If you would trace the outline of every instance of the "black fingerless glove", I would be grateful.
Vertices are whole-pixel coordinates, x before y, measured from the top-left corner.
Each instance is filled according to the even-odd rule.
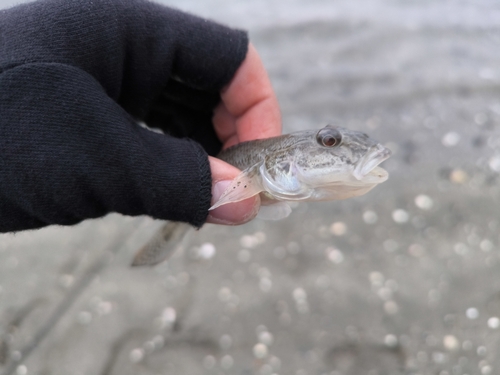
[[[200,227],[206,219],[211,197],[211,177],[207,154],[216,154],[220,147],[211,123],[212,111],[220,100],[219,92],[230,80],[245,57],[248,44],[247,34],[151,2],[139,0],[45,0],[0,11],[0,232],[14,231],[56,224],[68,225],[114,212],[130,215],[149,215],[155,218],[184,221]],[[138,125],[138,120],[162,129],[166,135],[153,132]]]

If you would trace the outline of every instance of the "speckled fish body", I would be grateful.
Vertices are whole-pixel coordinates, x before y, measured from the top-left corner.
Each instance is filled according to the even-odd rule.
[[[364,133],[330,125],[318,130],[303,131],[271,138],[241,143],[222,152],[218,157],[243,171],[230,185],[219,200],[210,208],[213,209],[222,205],[243,200],[257,194],[264,198],[265,206],[287,201],[315,201],[344,199],[364,194],[388,178],[387,171],[377,166],[392,155],[390,151]],[[281,208],[281,213],[267,218],[278,219],[284,214]]]

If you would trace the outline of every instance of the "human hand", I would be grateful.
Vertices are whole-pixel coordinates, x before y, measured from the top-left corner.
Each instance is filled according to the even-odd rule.
[[[222,143],[227,146],[241,141],[280,134],[278,106],[260,59],[243,31],[228,28],[149,1],[137,0],[74,0],[51,0],[28,3],[0,12],[0,151],[0,232],[37,228],[52,224],[69,225],[115,212],[133,216],[148,215],[159,219],[188,222],[198,228],[206,221],[212,189],[217,196],[222,181],[236,177],[237,169],[207,155],[216,155]],[[219,223],[240,223],[251,219],[259,202],[253,199],[234,206],[231,213],[224,210],[214,212],[210,220]],[[162,129],[165,134],[159,134],[139,126],[138,121]],[[222,91],[222,104],[213,112]]]
[[[281,118],[278,103],[265,69],[255,48],[250,44],[246,58],[227,87],[222,91],[221,96],[222,101],[214,111],[213,123],[218,137],[223,143],[223,147],[226,148],[238,143],[250,140],[278,136],[281,132]],[[236,203],[222,206],[210,212],[206,222],[220,224],[241,224],[254,218],[260,207],[260,198],[256,196]],[[209,157],[213,183],[212,192],[212,203],[215,203],[233,178],[240,173],[238,169],[214,157]]]

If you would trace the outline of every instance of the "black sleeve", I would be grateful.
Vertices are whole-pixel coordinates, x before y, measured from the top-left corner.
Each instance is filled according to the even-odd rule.
[[[207,153],[216,154],[220,145],[214,134],[211,122],[212,110],[219,100],[218,92],[232,77],[246,55],[248,42],[246,34],[151,2],[138,0],[45,0],[0,11],[0,232],[42,227],[51,224],[73,224],[87,218],[100,217],[112,211],[132,215],[146,214],[157,218],[184,221],[199,227],[205,221],[210,202],[211,179]],[[137,125],[137,119],[162,129],[167,135],[152,132]]]

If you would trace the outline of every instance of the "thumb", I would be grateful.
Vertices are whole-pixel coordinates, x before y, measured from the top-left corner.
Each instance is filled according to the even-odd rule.
[[[260,207],[260,199],[258,195],[238,202],[232,203],[218,207],[210,211],[206,222],[209,223],[231,225],[236,225],[245,223],[253,219],[257,214]],[[241,171],[235,167],[219,159],[213,157],[209,157],[209,161],[212,175],[212,200],[211,205],[215,204],[234,178],[238,176]]]

